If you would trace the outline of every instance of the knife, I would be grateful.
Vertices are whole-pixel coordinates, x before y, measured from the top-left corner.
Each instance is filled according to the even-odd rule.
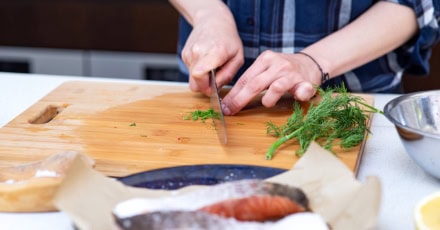
[[[226,125],[223,112],[221,108],[220,99],[218,91],[218,88],[215,79],[215,70],[211,70],[209,76],[209,82],[211,91],[210,100],[210,104],[211,108],[217,116],[213,119],[214,126],[216,130],[219,140],[222,145],[226,145],[227,141]]]

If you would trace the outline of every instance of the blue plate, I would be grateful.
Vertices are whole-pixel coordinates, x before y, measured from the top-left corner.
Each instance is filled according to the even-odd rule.
[[[126,177],[118,178],[121,182],[127,185],[135,187],[154,189],[163,189],[172,190],[191,185],[212,185],[230,181],[245,179],[265,179],[287,171],[283,169],[259,166],[242,165],[222,164],[206,164],[204,165],[199,165],[183,166],[164,168],[138,173],[130,175]]]

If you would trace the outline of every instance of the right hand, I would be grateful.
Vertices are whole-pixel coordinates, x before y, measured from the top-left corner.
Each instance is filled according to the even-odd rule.
[[[242,42],[238,34],[234,20],[230,12],[226,13],[216,8],[204,11],[200,19],[194,22],[193,29],[182,51],[182,59],[188,68],[190,76],[189,84],[192,91],[200,92],[206,95],[210,95],[209,78],[209,72],[213,69],[217,69],[216,74],[216,82],[219,87],[228,84],[233,78],[238,70],[244,64],[244,58]]]

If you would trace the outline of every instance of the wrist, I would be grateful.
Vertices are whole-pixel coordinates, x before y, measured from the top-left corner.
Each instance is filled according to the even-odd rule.
[[[300,51],[312,56],[311,57],[318,63],[321,68],[323,72],[328,74],[328,79],[330,79],[340,74],[337,70],[333,68],[334,66],[332,65],[336,62],[330,60],[326,57],[329,56],[327,52],[320,52],[320,50],[323,47],[319,48],[315,48],[316,43],[315,45],[310,46]]]
[[[232,14],[228,7],[222,2],[220,1],[212,1],[216,3],[215,4],[207,0],[208,4],[206,6],[202,7],[201,7],[196,11],[194,12],[193,19],[193,26],[201,22],[203,23],[207,21],[208,20],[214,20],[219,21],[223,23],[231,23],[235,25],[235,22]]]
[[[232,21],[232,23],[235,23],[232,14],[227,6],[220,0],[169,0],[170,2],[183,17],[193,26],[198,23],[203,22],[210,19],[223,20],[227,22]]]
[[[312,61],[315,66],[316,70],[317,68],[320,76],[320,85],[326,82],[330,78],[329,73],[325,71],[317,60],[312,56],[306,52],[302,51],[296,53],[302,55],[306,57],[311,61]]]

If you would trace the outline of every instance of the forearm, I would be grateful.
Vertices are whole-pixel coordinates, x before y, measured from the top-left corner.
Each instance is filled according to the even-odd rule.
[[[194,24],[201,20],[205,20],[211,17],[222,17],[222,20],[226,20],[225,22],[231,21],[231,19],[233,23],[233,17],[227,6],[223,2],[219,0],[168,0],[177,10],[190,24],[194,26]]]
[[[402,45],[417,33],[417,20],[414,12],[409,7],[387,2],[378,2],[366,12],[357,19],[342,29],[330,35],[316,43],[302,50],[314,57],[326,72],[329,72],[330,76],[337,76],[369,62],[389,52]]]

